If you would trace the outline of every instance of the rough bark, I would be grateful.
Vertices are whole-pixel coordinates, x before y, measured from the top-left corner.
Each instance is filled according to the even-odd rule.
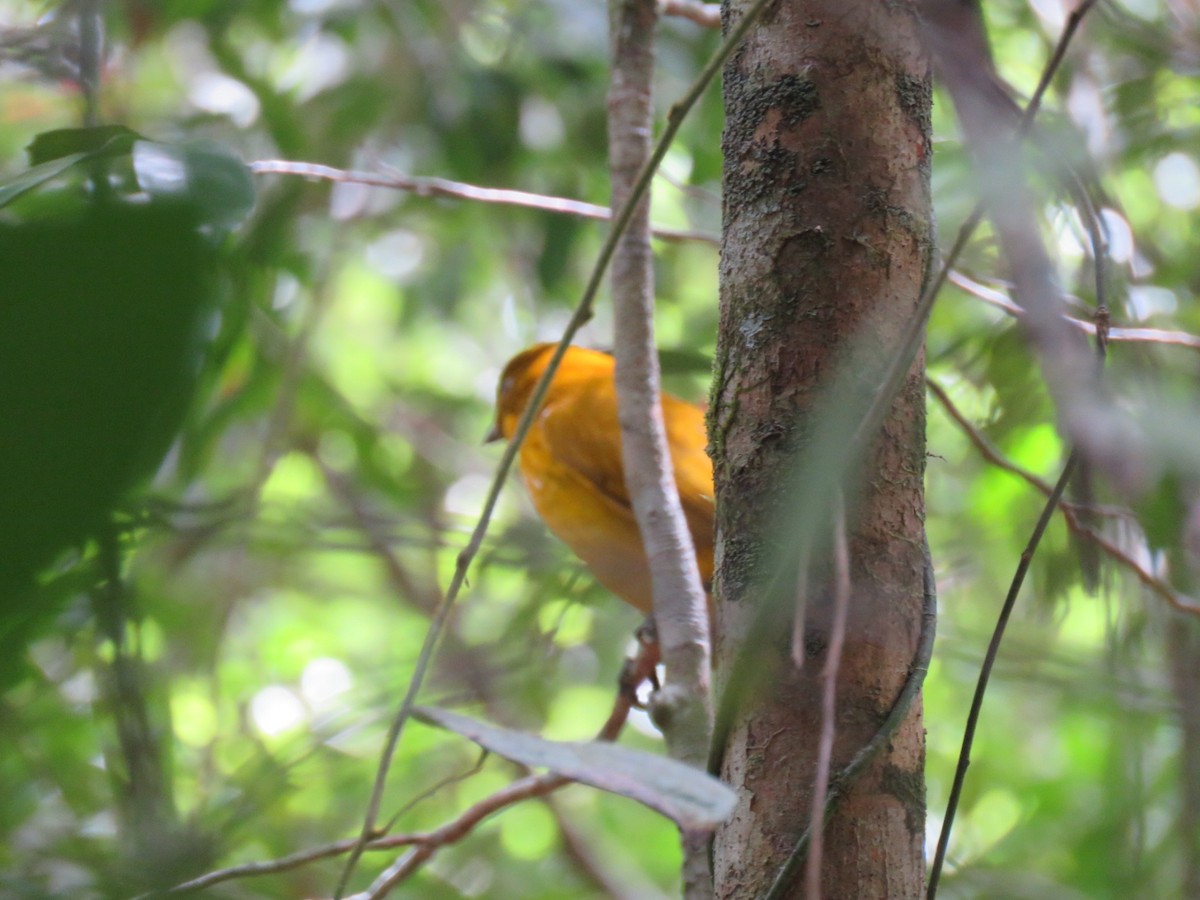
[[[725,201],[721,275],[721,317],[711,415],[718,509],[717,660],[719,680],[732,671],[779,561],[789,556],[787,525],[806,501],[787,492],[799,453],[818,441],[816,406],[839,371],[851,377],[848,396],[868,399],[918,300],[930,254],[932,234],[929,194],[930,76],[911,4],[858,0],[780,0],[725,69]],[[913,365],[876,440],[863,451],[864,464],[848,478],[852,591],[848,630],[839,679],[833,765],[835,773],[871,738],[906,680],[920,630],[923,586],[923,508],[924,430],[923,359]],[[762,688],[744,701],[725,742],[722,776],[740,790],[742,801],[713,844],[716,894],[725,898],[759,896],[770,884],[808,823],[820,722],[820,673],[828,644],[829,566],[818,556],[813,560],[803,645],[809,656],[800,670],[791,662],[788,630],[780,628],[752,651],[757,664],[771,673]],[[860,899],[917,897],[923,886],[924,740],[919,702],[888,746],[842,800],[827,826],[822,871],[823,897]],[[739,13],[741,2],[726,2],[726,25]],[[801,878],[784,895],[802,896]],[[827,534],[834,517],[820,513]]]

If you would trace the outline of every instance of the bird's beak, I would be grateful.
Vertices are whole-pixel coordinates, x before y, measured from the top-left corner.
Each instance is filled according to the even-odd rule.
[[[504,437],[500,427],[499,422],[496,422],[485,436],[483,443],[488,444],[501,440]]]

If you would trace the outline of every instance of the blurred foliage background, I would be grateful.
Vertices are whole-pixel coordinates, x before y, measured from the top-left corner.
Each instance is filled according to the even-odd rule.
[[[533,340],[557,338],[594,257],[604,226],[566,215],[277,175],[257,176],[257,207],[228,250],[224,302],[189,419],[149,489],[129,501],[122,544],[125,587],[137,610],[127,640],[143,668],[143,764],[160,773],[153,819],[139,822],[120,738],[123,695],[106,673],[113,651],[92,624],[87,596],[103,562],[94,546],[68,553],[42,581],[62,606],[28,650],[26,668],[0,701],[0,894],[13,897],[126,896],[224,866],[281,856],[357,833],[388,721],[407,682],[434,603],[473,524],[499,452],[481,445],[500,366]],[[250,161],[279,159],[446,179],[605,203],[606,12],[602,3],[430,0],[127,0],[107,4],[102,117],[156,139],[207,138]],[[1065,524],[1057,518],[1036,561],[987,701],[943,897],[1197,897],[1195,834],[1200,725],[1179,726],[1200,695],[1197,627],[1110,561],[1097,596],[1086,593]],[[1092,13],[1053,86],[1042,123],[1064,152],[1088,160],[1106,191],[1114,325],[1200,334],[1200,275],[1191,246],[1200,227],[1200,8],[1185,0],[1101,3]],[[453,621],[424,700],[555,738],[586,739],[602,724],[636,615],[603,592],[540,524],[514,482]],[[1027,482],[987,462],[944,408],[931,399],[928,525],[942,598],[940,636],[925,693],[931,842],[937,833],[973,682],[999,604],[1043,501]],[[677,890],[676,829],[636,803],[576,786],[493,818],[394,892],[394,897],[657,897]],[[1004,289],[986,230],[973,243],[929,324],[928,371],[963,414],[1007,459],[1052,482],[1063,455],[1047,397],[1009,316],[981,295]],[[1118,402],[1147,411],[1169,397],[1138,524],[1125,511],[1101,519],[1105,536],[1142,567],[1187,590],[1186,561],[1176,549],[1195,478],[1197,341],[1114,343],[1110,365]],[[46,4],[0,0],[0,172],[15,175],[35,134],[80,123],[81,95],[71,79],[69,16],[46,18]],[[717,314],[716,245],[693,240],[657,242],[658,332],[670,388],[696,400],[705,396]],[[413,724],[396,760],[382,815],[403,833],[434,828],[519,774],[497,758],[409,807],[424,791],[475,766],[478,751],[457,737]],[[714,88],[684,128],[654,186],[654,222],[716,235],[720,216],[720,95]],[[1071,5],[1059,0],[1001,0],[987,6],[999,71],[1024,95],[1032,90]],[[948,101],[935,105],[934,192],[944,244],[975,201]],[[718,36],[686,20],[666,18],[661,30],[657,101],[664,112],[709,55]],[[1069,291],[1092,303],[1091,260],[1079,214],[1047,190],[1044,221]],[[328,896],[341,866],[337,859],[211,888],[205,897]],[[582,342],[605,347],[611,321],[604,303]],[[657,732],[639,718],[623,740],[653,750]],[[363,880],[388,856],[368,854]]]

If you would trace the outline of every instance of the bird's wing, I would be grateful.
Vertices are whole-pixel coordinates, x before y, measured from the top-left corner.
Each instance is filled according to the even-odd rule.
[[[598,390],[578,393],[570,398],[548,404],[541,423],[542,432],[552,455],[583,478],[600,493],[618,505],[631,509],[622,466],[621,446],[615,400],[609,391]],[[712,542],[714,499],[711,462],[705,450],[707,441],[703,410],[669,395],[664,397],[663,407],[676,482],[685,516],[696,541]]]
[[[553,458],[582,478],[599,493],[618,506],[631,510],[631,504],[624,481],[619,430],[615,402],[610,383],[608,391],[603,390],[603,385],[598,385],[596,390],[580,390],[563,397],[554,397],[547,403],[538,425],[549,452]]]

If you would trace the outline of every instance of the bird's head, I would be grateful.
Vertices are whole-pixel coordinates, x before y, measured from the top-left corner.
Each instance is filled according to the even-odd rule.
[[[485,444],[511,437],[537,383],[553,354],[556,345],[552,343],[543,343],[531,346],[518,354],[507,363],[501,375],[497,389],[496,418],[492,428],[485,439]]]

